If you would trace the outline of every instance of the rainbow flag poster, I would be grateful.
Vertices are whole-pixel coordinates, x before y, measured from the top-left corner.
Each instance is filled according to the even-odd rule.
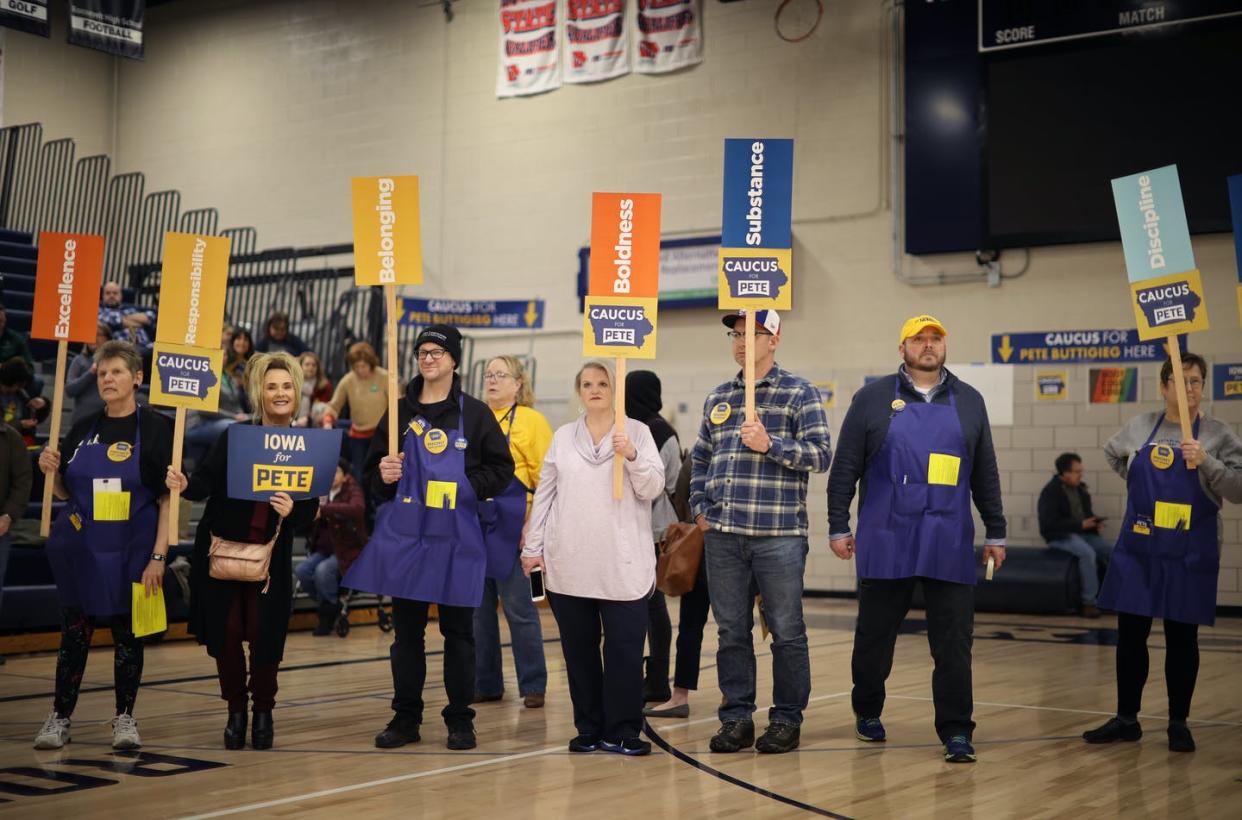
[[[1113,368],[1090,368],[1089,373],[1089,394],[1091,403],[1134,403],[1138,401],[1138,369],[1134,367],[1115,367]]]

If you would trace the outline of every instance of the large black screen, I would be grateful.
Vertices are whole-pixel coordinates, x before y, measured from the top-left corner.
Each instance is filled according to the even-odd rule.
[[[986,248],[1116,239],[1118,230],[1109,179],[1172,163],[1178,166],[1191,232],[1229,231],[1229,207],[1225,177],[1242,172],[1242,27],[1237,18],[982,54],[983,92],[982,128],[983,243]]]

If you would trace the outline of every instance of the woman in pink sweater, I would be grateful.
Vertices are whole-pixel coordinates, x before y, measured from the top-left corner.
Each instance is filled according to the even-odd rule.
[[[647,426],[627,417],[624,430],[615,430],[612,374],[602,362],[588,362],[578,373],[574,385],[584,411],[577,420],[558,429],[547,452],[531,512],[522,557],[525,573],[541,567],[560,633],[578,734],[569,744],[570,752],[608,751],[632,756],[649,754],[651,745],[638,736],[642,726],[643,688],[642,658],[647,627],[647,600],[655,584],[655,556],[650,547],[651,502],[664,492],[664,466]],[[613,498],[614,458],[623,458],[623,498]]]

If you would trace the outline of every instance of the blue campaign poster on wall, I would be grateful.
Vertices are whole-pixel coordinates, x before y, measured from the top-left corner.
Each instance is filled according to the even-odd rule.
[[[1211,380],[1213,388],[1213,399],[1217,401],[1242,401],[1242,363],[1214,363]]]
[[[794,144],[792,139],[725,139],[722,226],[722,239],[719,254],[718,309],[765,308],[784,310],[792,307],[792,247],[791,224]]]
[[[277,492],[286,492],[296,501],[327,495],[340,457],[342,433],[340,429],[328,430],[257,426],[238,424],[228,428],[228,494],[229,498],[267,501]]]

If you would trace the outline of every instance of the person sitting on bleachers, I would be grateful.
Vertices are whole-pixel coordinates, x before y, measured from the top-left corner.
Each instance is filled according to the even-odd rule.
[[[31,493],[33,472],[30,458],[19,433],[9,425],[0,425],[0,603],[2,603],[4,582],[11,546],[10,530],[14,522],[22,518]],[[0,665],[5,664],[4,656],[0,653]]]
[[[273,352],[284,351],[295,357],[300,357],[309,347],[297,336],[289,332],[289,315],[283,312],[277,311],[272,313],[266,323],[264,333],[256,346],[257,352]]]
[[[32,373],[34,370],[34,363],[24,335],[12,329],[7,326],[7,315],[4,306],[0,303],[0,362],[5,362],[15,357],[21,358],[27,365]]]
[[[1099,534],[1100,518],[1094,516],[1090,494],[1082,481],[1083,469],[1081,458],[1077,453],[1067,452],[1059,455],[1055,462],[1056,474],[1042,490],[1038,502],[1039,530],[1051,548],[1069,553],[1078,559],[1082,591],[1082,615],[1089,618],[1099,617],[1100,613],[1095,604],[1101,579],[1097,569],[1097,559],[1107,561],[1113,545]]]
[[[239,392],[244,394],[246,389],[245,378],[245,373],[247,362],[255,353],[255,347],[252,335],[247,329],[241,327],[234,329],[225,352],[224,374],[232,379]]]
[[[34,435],[36,428],[51,413],[48,401],[41,396],[31,396],[29,391],[33,375],[21,357],[14,357],[0,364],[0,419],[14,427],[21,433],[27,446],[35,446],[36,442]]]
[[[101,323],[97,326],[96,344],[88,344],[70,361],[65,384],[65,393],[73,399],[73,410],[70,424],[75,424],[83,418],[96,414],[104,408],[104,403],[98,392],[97,377],[97,367],[94,360],[95,349],[111,339],[111,329],[105,324]]]
[[[152,329],[156,319],[156,314],[154,310],[123,303],[123,292],[120,283],[110,280],[103,286],[103,296],[99,311],[99,322],[108,325],[114,339],[131,342],[142,354],[150,351],[153,345]]]
[[[333,396],[333,384],[324,371],[322,362],[317,354],[308,350],[299,356],[299,362],[302,366],[304,379],[300,406],[293,426],[310,427],[321,427],[325,416],[331,413],[329,403]]]
[[[339,608],[339,582],[341,577],[357,557],[367,540],[365,521],[365,501],[362,489],[353,477],[350,462],[342,458],[338,463],[328,497],[320,498],[320,515],[310,542],[308,558],[297,566],[295,573],[303,590],[318,603],[318,625],[312,634],[318,636],[328,635],[331,631]]]

